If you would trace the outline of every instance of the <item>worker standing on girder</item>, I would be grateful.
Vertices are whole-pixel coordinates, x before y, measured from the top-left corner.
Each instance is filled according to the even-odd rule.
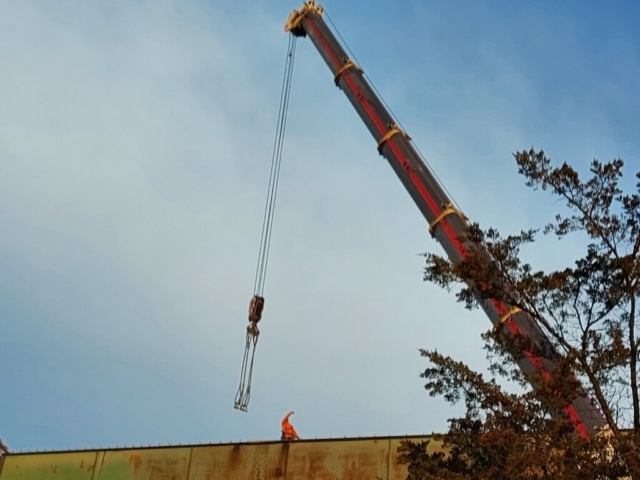
[[[282,433],[281,440],[299,440],[300,438],[298,434],[293,426],[289,421],[289,417],[294,414],[294,411],[290,411],[284,418],[281,423],[281,429]]]

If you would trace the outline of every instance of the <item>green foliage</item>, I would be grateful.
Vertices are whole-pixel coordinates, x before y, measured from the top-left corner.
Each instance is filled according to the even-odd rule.
[[[443,438],[449,455],[427,453],[426,445],[404,444],[401,450],[403,460],[409,465],[409,479],[524,479],[623,478],[630,474],[640,479],[640,403],[638,397],[637,372],[638,349],[637,302],[640,291],[640,171],[636,175],[638,182],[632,194],[623,192],[620,185],[624,163],[619,158],[605,164],[595,159],[585,180],[568,163],[556,168],[542,151],[516,152],[515,159],[528,187],[549,191],[567,206],[542,231],[561,240],[573,233],[582,233],[588,240],[586,249],[572,265],[555,271],[543,271],[521,260],[521,250],[536,241],[541,230],[532,229],[504,237],[494,228],[484,230],[472,223],[462,240],[469,248],[469,257],[455,264],[440,255],[426,254],[425,280],[450,290],[455,288],[458,300],[470,309],[478,307],[483,300],[496,299],[529,313],[562,356],[550,378],[525,377],[512,359],[525,349],[544,357],[550,346],[534,344],[523,338],[504,336],[499,331],[488,331],[484,336],[492,377],[488,380],[462,363],[432,350],[420,351],[432,365],[422,374],[430,396],[440,396],[452,404],[465,403],[465,417],[451,419],[449,430]],[[570,419],[555,415],[580,394],[580,383],[598,404],[610,426],[609,434],[586,441],[577,436]],[[530,381],[540,386],[520,394],[505,392],[500,384],[506,380],[514,381],[525,388]]]

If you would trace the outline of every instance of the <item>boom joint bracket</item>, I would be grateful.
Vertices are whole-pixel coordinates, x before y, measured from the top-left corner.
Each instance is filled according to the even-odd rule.
[[[451,214],[455,214],[459,216],[463,221],[467,222],[467,217],[451,203],[447,203],[444,208],[429,225],[429,231],[432,236],[434,235],[434,231],[436,226],[447,216]]]
[[[339,87],[339,82],[340,78],[344,75],[349,68],[353,68],[362,74],[363,70],[349,58],[345,58],[344,61],[345,62],[340,68],[334,77],[334,81],[335,85]]]
[[[378,146],[377,148],[380,155],[382,155],[382,150],[384,146],[390,138],[396,134],[401,134],[406,140],[410,141],[411,139],[408,134],[399,128],[397,124],[389,125],[389,130],[384,134],[378,142]]]
[[[493,332],[495,333],[501,329],[512,317],[518,313],[522,312],[523,311],[519,308],[517,307],[513,307],[509,310],[503,315],[500,318],[493,328]]]

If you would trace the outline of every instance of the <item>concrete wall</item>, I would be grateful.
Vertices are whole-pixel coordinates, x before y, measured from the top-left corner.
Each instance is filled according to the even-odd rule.
[[[266,442],[197,446],[115,449],[92,451],[10,454],[3,459],[0,469],[0,480],[246,480],[377,480],[405,480],[407,470],[397,462],[396,449],[402,439],[421,440],[429,437],[383,437],[376,438],[329,440],[305,440],[294,442]]]

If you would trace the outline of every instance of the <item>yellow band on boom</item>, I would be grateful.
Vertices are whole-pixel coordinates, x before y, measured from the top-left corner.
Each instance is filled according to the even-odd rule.
[[[495,332],[500,328],[513,316],[518,313],[522,311],[520,308],[516,307],[512,307],[509,311],[502,316],[494,326],[493,329],[494,333]]]
[[[456,208],[449,202],[442,211],[438,215],[429,225],[429,231],[432,235],[435,228],[443,219],[445,217],[451,214],[455,214],[459,216],[463,221],[466,221],[466,218],[463,213]]]
[[[334,80],[334,81],[337,87],[340,78],[346,71],[347,69],[351,68],[355,68],[357,71],[362,72],[362,69],[357,65],[349,59],[347,59],[347,60],[338,71],[335,75]]]
[[[384,144],[394,135],[397,134],[402,134],[408,141],[411,138],[402,130],[398,126],[394,124],[390,128],[383,136],[378,142],[378,151],[381,155]]]

